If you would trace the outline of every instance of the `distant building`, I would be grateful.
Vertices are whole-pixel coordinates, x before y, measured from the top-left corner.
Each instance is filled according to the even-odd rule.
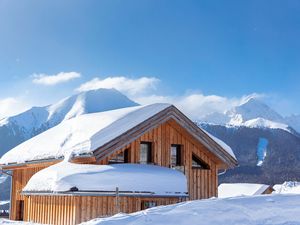
[[[112,215],[119,212],[129,213],[159,205],[165,205],[188,200],[201,199],[217,196],[218,176],[218,171],[236,166],[237,162],[232,150],[221,141],[199,128],[173,105],[165,104],[154,104],[146,106],[132,107],[104,112],[83,115],[65,121],[53,128],[21,144],[4,155],[0,160],[1,170],[12,170],[11,210],[10,219],[29,221],[48,224],[76,224],[93,218]]]
[[[247,183],[224,183],[219,185],[218,190],[218,197],[221,198],[233,197],[242,196],[250,196],[266,194],[270,194],[275,190],[271,187],[273,186],[263,184]]]

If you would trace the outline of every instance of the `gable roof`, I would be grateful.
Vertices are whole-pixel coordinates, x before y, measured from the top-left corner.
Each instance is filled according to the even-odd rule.
[[[82,115],[64,122],[42,133],[19,145],[5,154],[0,160],[0,164],[23,163],[37,160],[54,159],[61,158],[67,153],[72,152],[76,155],[88,154],[92,154],[99,160],[112,153],[112,152],[125,146],[149,130],[168,120],[173,119],[182,126],[194,137],[203,144],[214,154],[230,167],[236,166],[237,162],[232,150],[222,142],[201,129],[190,120],[173,105],[160,103],[150,105],[124,108],[110,111]]]

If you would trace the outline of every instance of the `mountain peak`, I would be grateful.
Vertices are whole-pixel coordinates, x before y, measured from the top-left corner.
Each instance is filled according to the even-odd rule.
[[[138,104],[134,102],[120,92],[115,89],[105,89],[101,89],[91,90],[78,93],[69,97],[65,98],[54,104],[42,107],[33,107],[26,111],[15,116],[6,118],[5,120],[1,120],[0,127],[6,125],[4,126],[13,126],[25,133],[27,138],[31,136],[39,133],[58,124],[63,121],[77,116],[82,114],[99,112],[122,108],[126,107],[137,106]]]
[[[238,106],[229,111],[229,115],[241,115],[243,121],[246,121],[258,118],[262,118],[273,121],[278,122],[283,122],[284,120],[282,116],[278,113],[272,109],[266,104],[261,101],[258,98],[252,97]]]

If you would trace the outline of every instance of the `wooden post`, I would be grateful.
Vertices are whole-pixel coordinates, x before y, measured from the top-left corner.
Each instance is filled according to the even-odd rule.
[[[120,213],[120,206],[119,193],[119,189],[120,188],[116,187],[116,213]]]

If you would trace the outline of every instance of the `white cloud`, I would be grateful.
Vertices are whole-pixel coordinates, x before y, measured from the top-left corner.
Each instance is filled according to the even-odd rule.
[[[76,91],[83,91],[92,90],[100,88],[115,88],[136,102],[142,104],[142,105],[160,102],[171,103],[177,107],[193,120],[199,120],[212,113],[223,113],[228,110],[247,101],[250,97],[261,98],[265,96],[263,95],[255,93],[239,97],[230,98],[216,95],[205,95],[201,93],[189,93],[181,95],[159,95],[155,94],[158,88],[158,84],[160,80],[154,77],[142,77],[134,79],[122,76],[117,77],[108,77],[103,79],[95,78],[81,85]]]
[[[80,73],[74,72],[61,72],[55,75],[39,74],[34,74],[33,77],[33,83],[37,84],[48,85],[46,86],[55,85],[61,83],[67,82],[76,78],[78,78],[82,75]]]
[[[81,85],[77,90],[78,91],[84,91],[97,89],[102,88],[114,88],[130,96],[134,96],[138,94],[142,94],[150,91],[155,89],[157,84],[160,80],[154,77],[142,77],[135,79],[128,78],[123,76],[118,76],[120,77],[108,77],[104,79],[96,78],[93,79]]]
[[[198,93],[193,93],[195,94],[190,94],[178,96],[163,96],[153,95],[137,97],[132,99],[141,104],[149,104],[157,102],[164,102],[173,104],[177,107],[193,120],[199,120],[212,113],[223,113],[228,110],[234,107],[243,103],[251,97],[260,97],[263,95],[253,94],[236,98],[230,98],[222,96],[212,95],[205,95]]]
[[[0,99],[0,119],[6,117],[14,115],[23,111],[28,108],[27,104],[23,101],[21,99],[9,97],[9,98]]]

